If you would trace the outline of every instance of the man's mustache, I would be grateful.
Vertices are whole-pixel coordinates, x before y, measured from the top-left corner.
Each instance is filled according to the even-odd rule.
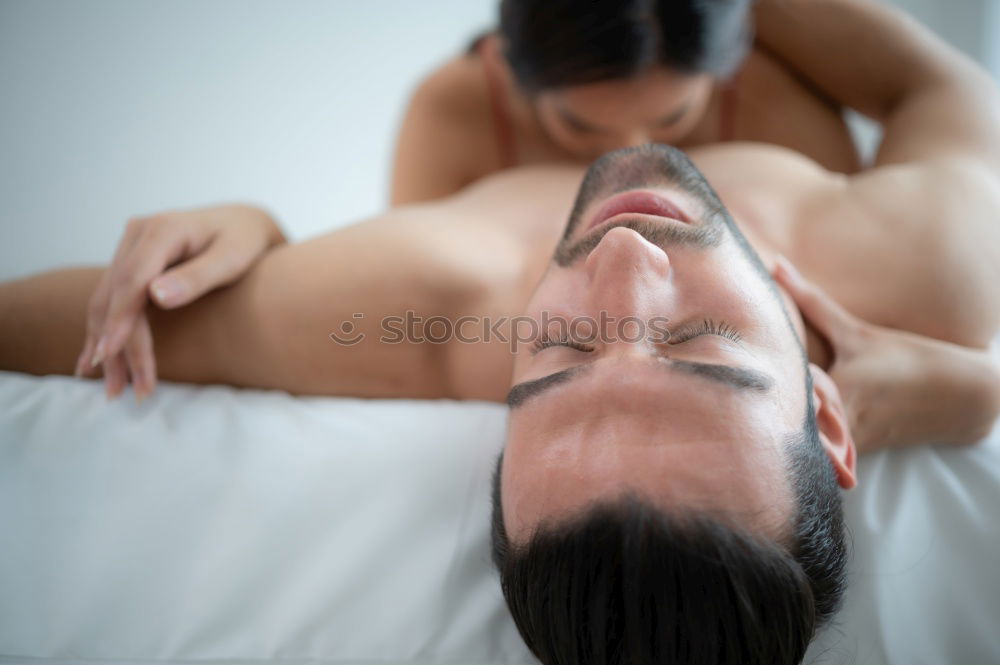
[[[559,266],[566,267],[586,257],[600,243],[606,233],[615,228],[624,227],[636,232],[649,242],[665,250],[672,247],[683,246],[702,248],[716,247],[721,243],[724,224],[714,217],[719,214],[711,210],[706,216],[693,225],[673,220],[656,221],[646,216],[626,218],[602,226],[570,245],[565,238],[556,249],[554,259]]]

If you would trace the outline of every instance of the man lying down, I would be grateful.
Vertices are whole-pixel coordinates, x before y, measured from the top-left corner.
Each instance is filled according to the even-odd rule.
[[[685,154],[652,144],[607,154],[582,174],[570,167],[527,168],[495,176],[447,200],[405,208],[299,244],[278,243],[272,222],[232,224],[215,239],[261,237],[229,247],[271,247],[235,282],[179,309],[148,308],[142,268],[62,270],[0,286],[0,368],[37,373],[70,373],[87,325],[87,300],[96,292],[81,369],[102,365],[111,393],[121,392],[127,368],[137,392],[150,392],[155,374],[170,380],[277,388],[303,394],[504,400],[511,405],[506,444],[496,466],[492,538],[505,599],[527,645],[545,663],[797,663],[819,626],[834,613],[844,587],[846,556],[839,490],[855,485],[855,451],[931,442],[969,443],[986,434],[1000,407],[1000,379],[983,350],[997,331],[1000,305],[993,289],[1000,276],[1000,106],[994,85],[981,71],[909,23],[879,60],[897,77],[866,79],[866,57],[845,51],[837,67],[853,72],[850,90],[824,55],[831,42],[814,38],[815,81],[837,99],[866,94],[886,133],[874,168],[853,177],[834,175],[784,149],[750,144],[710,147]],[[169,216],[132,225],[124,245],[158,247],[173,229]],[[848,40],[832,26],[826,40]],[[239,277],[231,271],[210,285]]]

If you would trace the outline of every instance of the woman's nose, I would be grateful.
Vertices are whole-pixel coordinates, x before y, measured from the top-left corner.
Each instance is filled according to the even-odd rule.
[[[593,145],[592,156],[596,158],[608,152],[622,148],[639,146],[650,142],[652,139],[648,131],[637,129],[615,134],[607,137],[602,137],[598,142]]]
[[[620,147],[633,147],[643,145],[650,142],[651,138],[648,132],[644,130],[639,129],[626,132],[621,138],[622,142]]]

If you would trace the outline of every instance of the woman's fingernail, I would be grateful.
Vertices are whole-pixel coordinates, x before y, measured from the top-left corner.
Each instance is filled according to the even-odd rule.
[[[107,342],[106,335],[102,335],[99,340],[95,348],[94,354],[90,364],[91,368],[96,367],[102,360]]]
[[[156,281],[152,286],[153,295],[158,302],[164,304],[168,304],[177,300],[182,294],[183,289],[181,285],[177,280],[169,278],[163,278]]]
[[[107,338],[105,351],[114,353],[121,350],[125,343],[130,333],[130,327],[124,323],[119,323],[111,328],[107,334]]]

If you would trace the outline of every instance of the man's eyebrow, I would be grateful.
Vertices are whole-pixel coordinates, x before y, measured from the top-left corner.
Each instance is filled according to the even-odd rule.
[[[678,360],[671,360],[671,366],[675,369],[722,383],[739,390],[750,390],[760,392],[767,392],[773,387],[774,381],[771,376],[763,372],[746,367]]]
[[[554,386],[566,382],[589,367],[592,363],[585,363],[547,375],[537,379],[527,381],[514,385],[507,395],[506,402],[510,408],[516,408],[520,406],[526,401]]]
[[[672,360],[666,367],[718,382],[736,390],[746,390],[758,392],[766,392],[772,389],[775,379],[763,372],[746,367],[678,360]],[[536,397],[552,387],[569,381],[594,363],[590,362],[547,375],[540,378],[516,384],[509,392],[507,398],[507,405],[513,409],[521,406],[529,399]]]

